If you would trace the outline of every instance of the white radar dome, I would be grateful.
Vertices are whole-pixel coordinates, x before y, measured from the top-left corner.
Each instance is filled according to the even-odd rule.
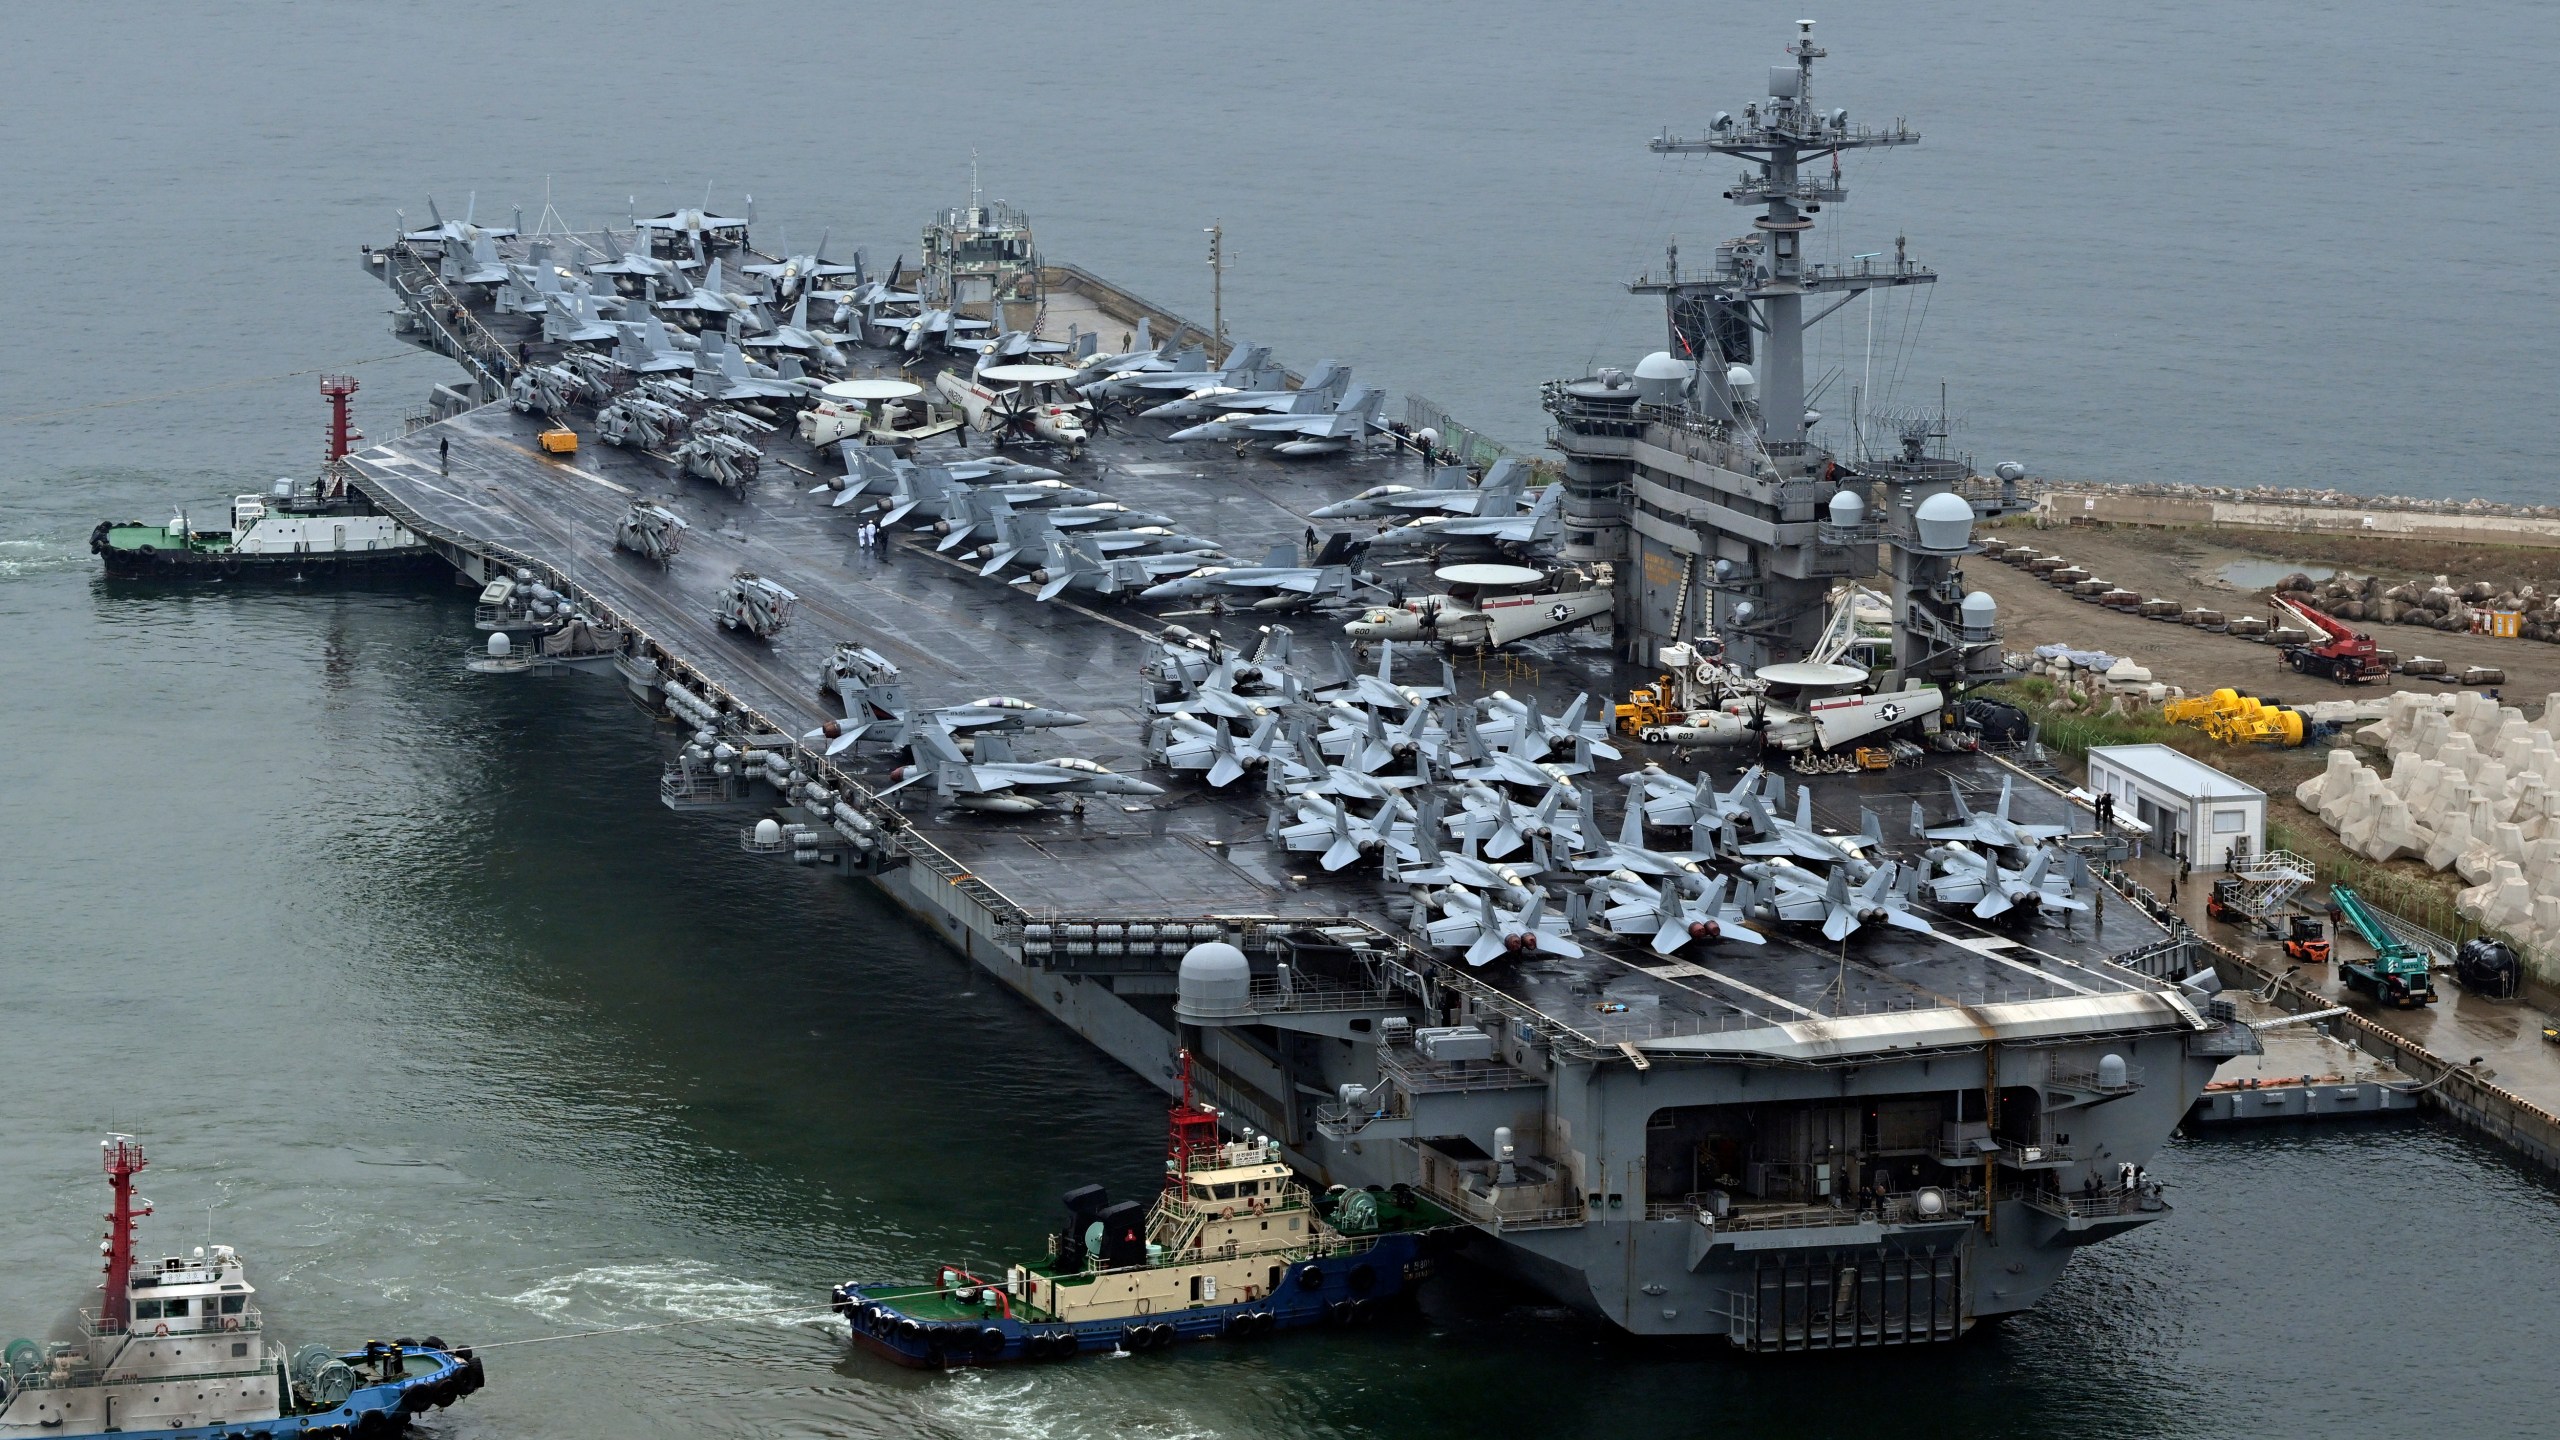
[[[487,655],[493,659],[504,659],[510,655],[512,647],[511,639],[505,631],[495,631],[489,635],[486,645]]]
[[[1229,943],[1213,941],[1192,946],[1184,955],[1178,968],[1176,1013],[1184,1018],[1209,1020],[1242,1018],[1248,1007],[1251,983],[1251,965],[1242,951]]]
[[[1672,404],[1689,383],[1692,368],[1666,351],[1658,351],[1645,356],[1634,368],[1633,377],[1642,403]]]
[[[1996,636],[1998,608],[1996,600],[1987,592],[1976,590],[1967,594],[1960,603],[1960,625],[1967,641],[1989,640]]]
[[[1725,376],[1726,386],[1738,394],[1748,396],[1756,386],[1756,378],[1749,367],[1741,364],[1734,364],[1729,367]]]
[[[1854,490],[1842,489],[1832,497],[1828,505],[1828,519],[1833,526],[1844,528],[1853,528],[1863,524],[1866,516],[1866,508],[1863,498]]]
[[[1975,518],[1972,508],[1962,497],[1951,492],[1938,492],[1920,501],[1913,514],[1920,549],[1940,553],[1962,552],[1970,543],[1970,534]]]

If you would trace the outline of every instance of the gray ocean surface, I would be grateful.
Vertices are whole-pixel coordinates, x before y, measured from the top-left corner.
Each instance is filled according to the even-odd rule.
[[[1161,1098],[937,949],[866,890],[742,856],[726,827],[659,808],[653,727],[604,680],[472,677],[463,592],[158,591],[106,584],[83,547],[95,519],[199,510],[319,460],[321,404],[310,371],[357,373],[359,424],[386,435],[450,368],[394,342],[354,249],[477,189],[481,220],[551,203],[581,227],[688,203],[755,204],[760,242],[912,254],[926,212],[965,199],[973,149],[989,191],[1029,208],[1045,250],[1196,315],[1208,310],[1202,226],[1224,222],[1230,330],[1434,399],[1500,437],[1537,440],[1536,383],[1659,347],[1659,311],[1620,282],[1736,231],[1717,164],[1651,157],[1643,140],[1755,97],[1800,9],[1485,3],[1463,6],[695,6],[0,5],[0,240],[0,1102],[0,1338],[43,1331],[95,1281],[98,1134],[113,1125],[148,1138],[149,1248],[235,1243],[294,1339],[425,1333],[482,1342],[722,1315],[733,1321],[491,1351],[494,1386],[428,1425],[435,1436],[1547,1436],[2545,1434],[2560,1396],[2554,1189],[2487,1149],[2430,1128],[2278,1130],[2176,1143],[2160,1161],[2177,1217],[2081,1257],[2037,1312],[1952,1350],[1789,1363],[1622,1344],[1463,1271],[1435,1282],[1422,1319],[1377,1333],[995,1374],[918,1376],[843,1355],[839,1329],[783,1315],[833,1282],[1036,1245],[1060,1191],[1093,1178],[1139,1194],[1158,1154]],[[2560,423],[2544,394],[2554,345],[2554,7],[2170,3],[2139,7],[1839,4],[1820,8],[1822,102],[1925,131],[1917,150],[1852,162],[1823,259],[1910,245],[1945,281],[1828,321],[1813,359],[1895,407],[1934,406],[1944,380],[1964,448],[2059,475],[2300,483],[2540,502]]]

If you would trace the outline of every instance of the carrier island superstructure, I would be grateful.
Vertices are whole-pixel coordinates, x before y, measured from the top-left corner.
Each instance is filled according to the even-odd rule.
[[[1274,845],[1260,799],[1156,776],[1167,796],[1011,815],[964,808],[800,738],[837,714],[812,681],[838,644],[865,646],[917,698],[953,702],[1000,685],[1086,716],[1078,746],[1124,772],[1145,769],[1143,666],[1164,653],[1162,615],[1078,591],[1044,604],[902,534],[884,557],[854,551],[851,518],[824,493],[837,457],[798,439],[781,399],[720,435],[707,483],[646,443],[546,455],[536,431],[588,424],[581,401],[498,404],[525,363],[552,364],[584,321],[547,328],[516,285],[481,286],[415,235],[362,257],[396,295],[401,332],[464,363],[427,424],[346,459],[352,487],[436,546],[470,582],[520,577],[578,610],[583,646],[680,731],[661,794],[671,808],[737,815],[744,847],[867,880],[1016,994],[1155,1084],[1171,1086],[1180,1050],[1231,1127],[1270,1136],[1320,1181],[1413,1187],[1475,1228],[1476,1253],[1573,1305],[1643,1335],[1713,1336],[1765,1352],[1944,1341],[2036,1303],[2077,1247],[2168,1214],[2158,1194],[2117,1183],[2165,1140],[2221,1059],[2252,1045],[2224,1010],[2180,989],[2194,950],[2123,901],[2059,922],[2000,928],[1939,906],[1927,934],[1876,923],[1841,944],[1773,925],[1765,944],[1703,943],[1669,955],[1592,936],[1578,956],[1524,944],[1479,967],[1417,943],[1412,900],[1364,864],[1335,873]],[[1996,661],[1995,618],[1960,586],[1973,515],[2005,497],[1921,433],[1875,457],[1831,454],[1807,436],[1801,327],[1864,288],[1932,279],[1909,262],[1839,271],[1804,258],[1810,216],[1842,194],[1827,157],[1915,139],[1814,108],[1810,32],[1744,115],[1656,149],[1738,155],[1756,167],[1731,194],[1761,214],[1704,274],[1665,273],[1670,349],[1634,367],[1548,387],[1566,472],[1565,554],[1616,560],[1620,621],[1612,638],[1557,640],[1508,673],[1465,671],[1464,685],[1536,694],[1554,715],[1576,691],[1610,694],[1711,630],[1740,664],[1795,660],[1818,633],[1833,580],[1884,573],[1895,611],[1892,687],[1957,684]],[[1075,449],[1017,452],[1246,558],[1300,539],[1308,512],[1372,484],[1423,479],[1411,445],[1365,444],[1313,460],[1170,444],[1154,422],[1126,420]],[[1950,781],[1986,798],[2008,773],[1987,756],[1931,750],[1913,766],[1802,779],[1817,828],[1855,835],[1867,813],[1886,817],[1885,853],[1915,854],[1903,816],[1946,811]],[[1119,337],[1144,317],[1164,337],[1180,319],[1080,270],[1033,259],[1025,220],[1003,209],[1006,253],[1039,273],[968,280],[997,294],[1037,294],[1044,331]],[[622,256],[643,238],[607,233],[475,236],[498,264]],[[632,502],[655,497],[688,515],[682,549],[643,560],[613,543]],[[790,623],[757,639],[728,628],[722,597],[745,570],[788,600]],[[1592,827],[1618,832],[1621,770],[1651,759],[1693,776],[1697,757],[1658,751],[1580,776]],[[2072,825],[2060,797],[2022,783],[2015,818]],[[1242,650],[1267,614],[1189,621]],[[1719,785],[1748,760],[1707,751]],[[1328,622],[1285,617],[1312,650]]]

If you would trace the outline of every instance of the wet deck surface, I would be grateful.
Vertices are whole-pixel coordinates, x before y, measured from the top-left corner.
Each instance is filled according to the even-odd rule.
[[[584,442],[575,457],[546,457],[533,438],[544,422],[498,404],[457,417],[353,457],[364,484],[447,532],[538,559],[783,730],[797,735],[840,713],[814,686],[815,671],[839,640],[860,641],[899,665],[911,700],[927,706],[1005,692],[1080,711],[1092,724],[1015,738],[1023,756],[1078,755],[1139,773],[1145,709],[1138,672],[1161,625],[1194,602],[1147,606],[1069,597],[1049,604],[932,552],[932,538],[901,534],[882,554],[855,545],[858,503],[835,509],[810,488],[842,467],[787,432],[767,438],[763,474],[740,495],[680,474],[671,463],[594,441],[590,410],[570,417]],[[1960,913],[1933,913],[1946,941],[1868,926],[1841,951],[1791,926],[1762,946],[1693,947],[1677,961],[1599,943],[1585,960],[1492,965],[1482,977],[1570,1022],[1659,1020],[1663,1029],[1729,1028],[1805,1017],[2121,991],[2128,977],[2094,962],[2162,938],[2130,905],[2115,904],[2100,921],[1994,930]],[[937,809],[928,794],[906,792],[917,829],[1028,911],[1110,918],[1386,913],[1373,871],[1360,866],[1338,878],[1265,844],[1263,798],[1157,774],[1164,798],[1090,797],[1085,816],[1000,817]],[[1011,452],[1254,560],[1275,544],[1301,542],[1311,509],[1380,482],[1418,479],[1418,461],[1382,446],[1365,455],[1293,461],[1162,441],[1163,422],[1121,423],[1077,461],[1033,448]],[[1939,824],[1949,816],[1948,777],[1988,807],[2004,772],[1983,757],[1933,755],[1916,768],[1815,779],[1817,824],[1854,834],[1862,807],[1877,811],[1892,855],[1912,857],[1928,843],[1907,834],[1913,799]],[[1609,636],[1585,632],[1533,640],[1508,661],[1457,663],[1461,696],[1534,689],[1551,715],[1585,689],[1607,698],[1653,676],[1615,663]],[[781,582],[801,597],[796,618],[770,643],[722,630],[713,619],[713,593],[741,567]],[[636,497],[666,498],[693,523],[681,555],[664,570],[614,546],[615,523]],[[1702,755],[1721,786],[1740,769],[1728,752],[1657,753],[1625,740],[1626,757],[1589,780],[1601,833],[1615,835],[1626,791],[1613,777],[1650,757],[1690,775]],[[1213,617],[1192,613],[1177,620],[1243,647],[1273,617],[1293,627],[1303,669],[1338,632],[1341,616]],[[2066,820],[2058,798],[2020,784],[2016,819]],[[875,756],[856,769],[875,783],[894,757]],[[499,316],[492,325],[512,344],[522,325]],[[1385,571],[1420,581],[1428,566]]]

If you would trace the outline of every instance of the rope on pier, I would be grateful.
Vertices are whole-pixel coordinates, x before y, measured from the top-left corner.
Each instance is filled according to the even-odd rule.
[[[244,379],[172,390],[77,406],[0,418],[0,424],[25,423],[83,413],[247,387],[279,380],[340,372],[353,366],[377,363],[419,354],[418,350],[411,348],[399,352],[319,367],[257,376]]]

